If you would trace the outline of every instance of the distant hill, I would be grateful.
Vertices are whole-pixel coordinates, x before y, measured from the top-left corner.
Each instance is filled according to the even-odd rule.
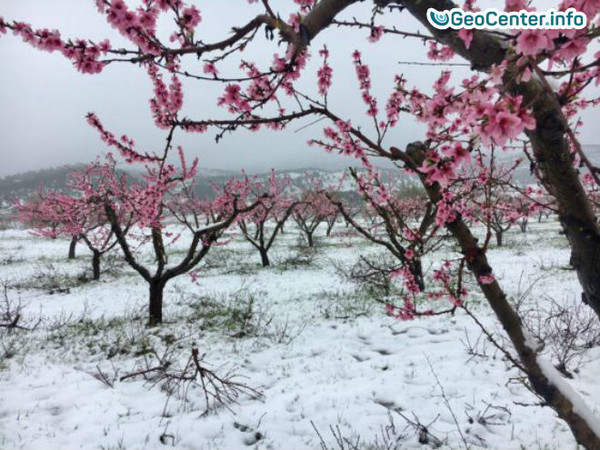
[[[40,188],[68,192],[68,176],[71,172],[82,170],[85,166],[81,164],[76,164],[61,167],[32,171],[0,178],[0,202],[6,205],[16,199],[23,199],[35,195]],[[291,192],[296,193],[309,188],[313,179],[318,180],[323,186],[332,187],[339,187],[339,191],[344,192],[352,199],[354,188],[353,183],[347,175],[341,183],[345,170],[332,171],[310,168],[305,169],[276,171],[278,175],[289,175]],[[240,173],[222,170],[206,169],[199,171],[195,190],[197,195],[203,197],[213,195],[213,185],[222,186],[229,178],[239,176]],[[384,176],[402,184],[413,184],[404,178],[400,171],[393,169],[382,169]],[[132,171],[125,171],[129,179],[133,181],[140,181],[143,173]],[[270,172],[255,174],[259,180],[268,183]]]
[[[67,179],[69,173],[83,169],[85,167],[82,163],[54,168],[44,169],[36,171],[30,171],[15,175],[6,176],[0,179],[0,199],[6,200],[8,199],[25,197],[36,191],[41,187],[54,190],[65,190]]]
[[[59,167],[27,172],[0,178],[0,204],[6,205],[15,199],[28,197],[35,194],[41,186],[45,189],[68,191],[67,181],[69,173],[83,169],[86,165],[80,164],[75,164]],[[311,179],[318,179],[324,186],[335,187],[348,198],[355,198],[353,181],[347,176],[341,183],[345,170],[330,170],[311,168],[289,170],[278,170],[277,175],[289,175],[291,191],[297,193],[310,187]],[[239,176],[240,172],[214,169],[200,169],[197,178],[196,194],[200,196],[211,196],[213,192],[212,185],[223,185],[229,178]],[[416,181],[407,177],[400,171],[396,169],[380,169],[383,173],[384,177],[408,189],[417,187]],[[519,167],[515,174],[516,181],[523,185],[529,184],[535,181],[530,172],[529,164],[525,160]],[[600,145],[588,145],[583,147],[589,158],[596,164],[600,164]],[[501,154],[499,159],[509,164],[517,157],[522,157],[522,152],[507,152]],[[142,172],[126,171],[128,178],[134,181],[139,181],[142,176]],[[256,174],[260,180],[267,182],[271,172]]]

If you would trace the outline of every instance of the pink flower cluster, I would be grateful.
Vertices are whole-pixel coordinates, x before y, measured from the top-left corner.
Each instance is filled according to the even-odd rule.
[[[457,279],[456,275],[453,271],[452,262],[449,260],[445,260],[433,273],[433,280],[441,285],[442,289],[441,293],[429,295],[431,299],[446,297],[456,307],[461,307],[468,295],[468,290],[463,286],[453,286],[453,282]]]
[[[336,151],[342,154],[352,156],[362,160],[364,164],[368,164],[365,150],[359,140],[354,138],[351,133],[352,127],[349,122],[341,121],[337,121],[335,124],[335,128],[327,126],[323,130],[325,136],[328,140],[328,142],[313,140],[309,141],[309,145],[317,145],[322,147],[328,152]]]
[[[50,52],[60,51],[67,58],[72,61],[76,68],[81,72],[87,74],[96,74],[101,72],[105,65],[100,61],[100,57],[106,55],[111,49],[110,43],[106,40],[98,44],[83,40],[67,41],[63,40],[59,31],[54,30],[42,29],[34,30],[30,25],[23,22],[14,22],[10,24],[5,22],[0,17],[0,35],[5,34],[7,29],[11,29],[14,35],[20,37],[23,41],[40,50]]]
[[[524,30],[517,34],[515,48],[516,52],[520,55],[535,57],[545,53],[549,58],[550,65],[556,62],[571,62],[575,58],[585,54],[592,39],[587,34],[588,30],[566,29],[558,30],[550,29],[533,29]],[[573,8],[585,14],[589,19],[588,26],[594,27],[593,19],[600,11],[600,0],[565,0],[560,3],[558,10],[563,11]],[[506,11],[533,10],[536,8],[529,8],[524,0],[507,0]]]
[[[319,69],[317,75],[317,80],[319,94],[324,97],[326,97],[332,83],[332,77],[333,71],[331,67],[328,63],[329,52],[326,46],[324,45],[322,50],[319,51],[319,55],[323,57],[323,64]]]
[[[367,114],[368,115],[375,118],[378,113],[378,107],[376,98],[370,94],[371,85],[370,72],[369,67],[361,62],[361,55],[359,51],[354,51],[353,56],[353,60],[357,77],[359,82],[362,98],[364,102],[368,107]]]
[[[124,135],[119,139],[111,132],[105,129],[96,114],[91,113],[86,116],[88,124],[97,130],[100,134],[102,140],[107,146],[116,148],[127,163],[144,163],[158,161],[157,157],[146,154],[142,154],[135,149],[135,142],[131,139]]]
[[[384,27],[382,26],[373,26],[371,29],[370,34],[368,40],[369,42],[374,43],[378,42],[380,40],[384,33]]]
[[[391,127],[395,126],[399,119],[399,116],[406,98],[404,90],[405,80],[401,77],[395,74],[395,88],[390,95],[386,104],[386,113],[387,119]]]
[[[246,95],[248,99],[255,102],[272,101],[276,100],[275,93],[269,76],[261,73],[254,63],[245,62],[241,65],[246,71],[246,76],[252,80],[246,90]]]
[[[107,1],[97,0],[97,6],[98,10],[105,15],[107,22],[121,34],[133,43],[145,54],[154,55],[160,55],[161,48],[154,36],[156,29],[156,24],[160,12],[167,10],[170,6],[168,1],[148,2],[145,8],[141,7],[136,10],[130,10],[124,0],[117,0]]]
[[[438,44],[436,41],[430,41],[429,46],[429,50],[427,54],[428,58],[434,61],[448,61],[454,57],[454,53],[450,47],[448,46]]]
[[[404,303],[402,307],[397,307],[393,305],[389,304],[385,306],[387,314],[397,319],[405,321],[414,319],[417,315],[417,311],[415,306],[413,302],[409,298],[405,298]]]
[[[507,97],[502,100],[497,102],[493,105],[488,105],[485,110],[485,116],[487,120],[483,122],[480,128],[481,136],[485,145],[489,145],[493,143],[500,146],[504,146],[506,142],[512,139],[516,139],[523,131],[535,129],[536,125],[535,121],[526,108],[521,108],[522,97]]]
[[[215,76],[219,75],[218,74],[218,71],[216,65],[212,62],[208,62],[204,64],[203,71],[205,74],[209,74]]]
[[[234,113],[250,113],[252,109],[250,103],[246,97],[241,94],[241,84],[231,84],[226,85],[224,94],[218,98],[217,104],[220,106],[227,106],[229,112]]]
[[[201,21],[201,15],[199,11],[196,6],[192,5],[184,8],[181,13],[178,22],[184,31],[189,32],[193,32],[196,27],[198,26]]]
[[[118,183],[114,171],[114,160],[109,156],[105,163],[94,162],[82,171],[69,174],[68,188],[76,194],[70,195],[56,191],[39,191],[38,199],[26,202],[16,202],[19,220],[33,227],[34,234],[50,238],[55,238],[62,235],[82,239],[90,249],[102,253],[110,249],[116,243],[102,203],[98,201],[99,197],[92,191],[101,192],[103,196],[109,191],[119,191],[115,187]]]
[[[274,54],[271,69],[275,72],[281,73],[282,78],[280,84],[286,94],[292,96],[294,92],[293,82],[299,79],[310,55],[306,49],[299,53],[293,45],[288,45],[285,55],[282,57],[278,54]]]
[[[427,137],[436,142],[452,141],[470,135],[480,136],[484,145],[505,146],[510,140],[515,139],[526,130],[535,129],[535,122],[528,109],[522,106],[522,98],[510,96],[505,94],[501,97],[497,87],[493,86],[476,76],[464,80],[462,84],[463,91],[457,94],[454,88],[448,86],[450,72],[443,72],[434,85],[434,95],[426,96],[415,89],[407,93],[411,113],[428,126]],[[501,76],[501,68],[499,73],[491,76]]]
[[[403,265],[403,266],[395,270],[392,277],[401,277],[403,281],[404,286],[408,293],[415,295],[421,292],[421,289],[416,281],[414,276],[409,269],[407,265]]]
[[[259,226],[263,225],[269,220],[273,219],[277,221],[281,216],[287,212],[287,208],[292,204],[291,196],[285,195],[290,183],[290,176],[284,176],[278,177],[273,169],[271,172],[268,183],[264,183],[256,180],[256,177],[249,177],[243,172],[244,189],[242,190],[244,198],[249,197],[249,201],[258,201],[261,203],[255,209],[239,216],[239,220],[244,220]]]
[[[166,85],[157,66],[152,64],[148,64],[147,70],[154,87],[154,96],[150,101],[150,105],[153,117],[157,126],[162,129],[167,129],[172,125],[172,121],[176,119],[178,113],[183,106],[183,96],[181,83],[178,77],[174,72],[171,76],[171,82],[169,86]]]

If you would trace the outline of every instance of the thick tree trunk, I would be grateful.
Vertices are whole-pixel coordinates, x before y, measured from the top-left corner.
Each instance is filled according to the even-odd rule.
[[[268,257],[268,253],[267,251],[263,249],[259,249],[260,254],[261,258],[261,262],[263,267],[265,267],[270,266],[270,262]]]
[[[150,282],[149,297],[149,315],[148,326],[154,326],[162,323],[163,319],[163,295],[164,289],[166,282],[159,280],[154,280]]]
[[[68,259],[75,259],[76,255],[76,247],[78,240],[79,239],[75,236],[73,236],[70,242],[69,247],[68,255]]]
[[[93,251],[92,260],[92,271],[93,275],[92,276],[93,280],[99,280],[100,278],[100,267],[101,253],[97,251]]]

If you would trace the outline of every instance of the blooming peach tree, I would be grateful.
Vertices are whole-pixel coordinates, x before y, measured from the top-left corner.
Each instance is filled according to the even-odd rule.
[[[361,173],[351,168],[350,173],[365,203],[363,220],[353,216],[346,202],[329,193],[325,194],[330,203],[339,211],[346,222],[363,237],[384,248],[393,256],[395,263],[392,267],[385,267],[363,259],[370,269],[386,273],[391,277],[401,279],[403,287],[403,298],[398,317],[406,319],[421,315],[417,308],[417,298],[425,289],[425,279],[422,264],[422,258],[436,248],[440,241],[439,233],[440,227],[434,223],[434,206],[423,198],[403,198],[398,187],[393,181],[385,182],[380,174],[373,171]],[[433,313],[427,309],[427,314]]]
[[[260,254],[262,267],[266,267],[270,265],[268,253],[297,204],[286,191],[289,187],[289,177],[277,177],[273,169],[267,183],[257,181],[255,177],[249,177],[245,175],[245,182],[248,186],[251,199],[259,202],[256,208],[249,212],[242,215],[237,222],[243,236]]]
[[[104,165],[91,176],[79,177],[78,186],[86,203],[98,206],[102,209],[127,263],[146,281],[149,287],[149,325],[155,325],[163,322],[163,298],[164,288],[171,279],[192,271],[206,256],[230,225],[234,224],[240,214],[248,213],[260,203],[257,199],[252,203],[246,203],[249,188],[247,180],[230,180],[219,190],[215,198],[197,198],[193,190],[198,164],[197,158],[190,166],[186,162],[182,147],[176,149],[180,164],[167,161],[173,149],[174,127],[168,133],[165,146],[160,152],[139,151],[134,141],[126,136],[117,139],[113,133],[105,129],[97,116],[91,113],[88,117],[89,124],[96,129],[107,146],[117,150],[126,163],[145,169],[142,183],[128,183],[121,177],[114,176],[114,164]],[[144,243],[154,254],[154,267],[150,267],[142,258]],[[179,240],[183,241],[183,256],[178,261],[170,252]],[[177,87],[171,86],[169,93],[172,100]],[[155,82],[160,86],[158,77]]]
[[[21,222],[31,225],[35,234],[45,237],[54,239],[60,236],[70,237],[74,241],[83,241],[92,254],[92,280],[100,280],[101,268],[101,257],[110,251],[118,244],[102,206],[88,200],[80,189],[91,182],[90,180],[99,176],[106,177],[114,177],[114,161],[110,157],[107,162],[103,164],[96,162],[88,166],[84,171],[72,173],[68,182],[68,187],[74,194],[67,194],[57,191],[48,191],[40,190],[36,198],[25,201],[17,201],[15,205],[18,212],[18,218]],[[121,219],[124,229],[128,229],[132,222],[127,223]]]

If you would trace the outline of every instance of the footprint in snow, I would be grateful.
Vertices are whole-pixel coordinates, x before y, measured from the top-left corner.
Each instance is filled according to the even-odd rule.
[[[361,341],[366,344],[369,344],[370,342],[370,341],[369,337],[363,334],[357,334],[357,338]]]
[[[396,336],[401,335],[406,335],[410,338],[417,338],[429,335],[437,336],[438,335],[446,334],[450,331],[447,329],[431,329],[423,327],[407,327],[409,328],[397,329],[392,328],[391,331],[392,335]]]
[[[255,444],[264,438],[263,434],[257,431],[254,432],[248,436],[243,438],[242,441],[246,446],[250,446]]]
[[[375,348],[373,350],[383,356],[388,356],[393,354],[394,352],[387,348]]]
[[[363,362],[371,359],[368,355],[360,354],[352,354],[351,356],[357,361],[359,362]]]
[[[245,435],[242,438],[243,444],[247,446],[251,446],[255,444],[264,438],[264,436],[261,432],[254,430],[250,427],[246,425],[238,423],[239,422],[234,422],[233,426]]]
[[[376,397],[374,400],[375,403],[380,405],[389,410],[392,409],[396,409],[396,408],[400,409],[395,400],[388,397]]]

